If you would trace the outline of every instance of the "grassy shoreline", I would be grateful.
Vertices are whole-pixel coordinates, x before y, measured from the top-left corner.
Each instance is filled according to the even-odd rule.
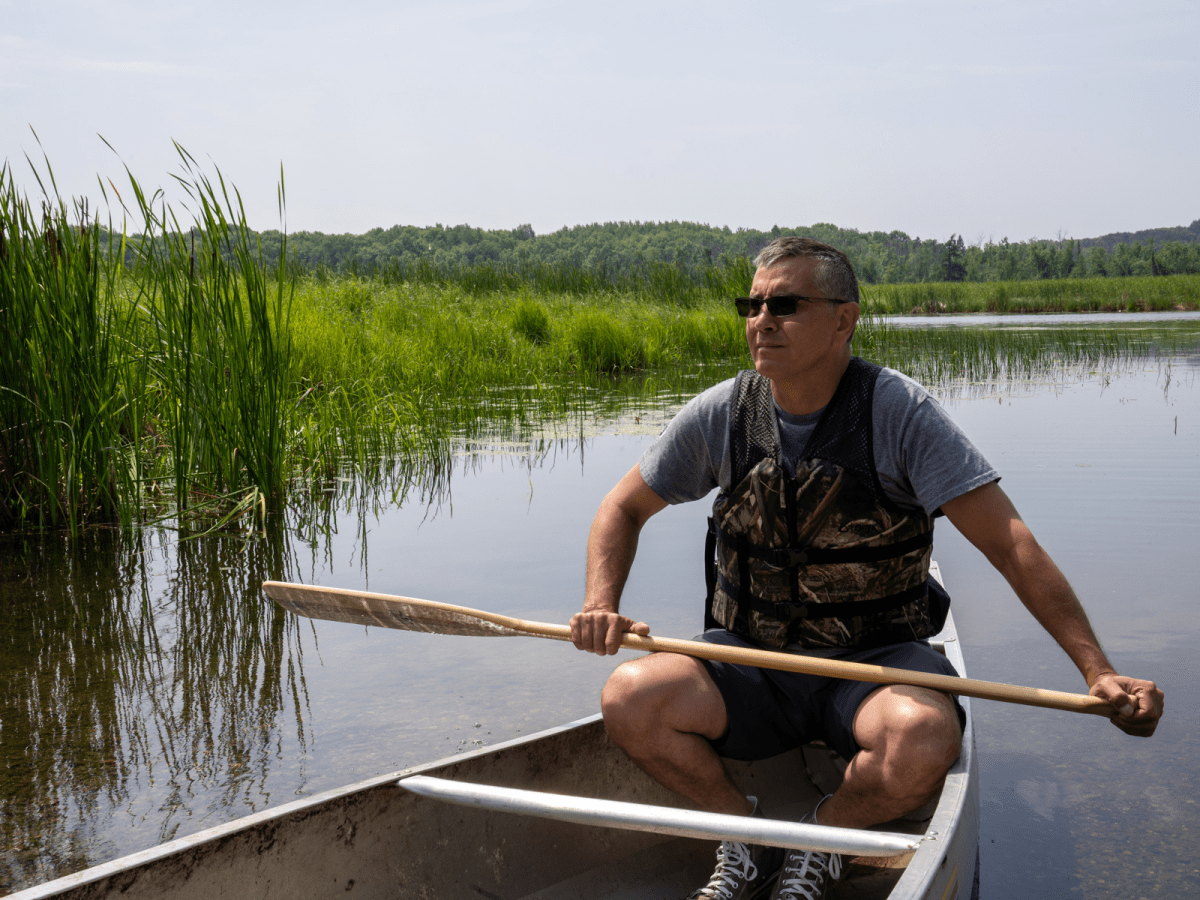
[[[863,310],[878,315],[911,315],[985,313],[998,314],[1200,311],[1200,275],[1170,275],[1007,282],[949,282],[893,285],[863,285]]]
[[[301,494],[348,472],[377,478],[381,472],[443,465],[454,444],[536,432],[547,423],[599,418],[667,393],[685,397],[748,362],[743,329],[727,298],[750,289],[749,261],[725,261],[699,283],[662,269],[620,291],[579,271],[534,272],[529,281],[485,278],[485,271],[425,279],[301,273],[269,264],[246,225],[239,198],[218,178],[209,181],[181,149],[198,220],[189,232],[157,195],[147,197],[130,177],[143,228],[136,242],[103,231],[84,209],[46,204],[40,217],[17,192],[6,168],[0,173],[0,530],[116,523],[127,527],[165,516],[186,528],[261,527]],[[1078,330],[999,336],[965,329],[893,329],[876,317],[895,314],[1200,309],[1200,275],[1047,282],[866,286],[856,353],[933,381],[950,371],[986,378],[1012,377],[1062,363],[1165,353],[1199,344],[1200,327],[1179,335],[1160,327],[1153,338],[1111,327],[1082,338]]]

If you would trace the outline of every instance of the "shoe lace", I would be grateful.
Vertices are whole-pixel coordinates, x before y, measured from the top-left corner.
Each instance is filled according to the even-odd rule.
[[[841,861],[839,855],[810,851],[792,851],[785,863],[777,891],[772,900],[818,900],[822,896],[827,879],[836,881],[841,875]]]
[[[719,846],[717,852],[717,865],[707,885],[692,893],[687,900],[730,900],[740,885],[757,877],[757,868],[751,858],[750,850],[745,843],[724,841]]]

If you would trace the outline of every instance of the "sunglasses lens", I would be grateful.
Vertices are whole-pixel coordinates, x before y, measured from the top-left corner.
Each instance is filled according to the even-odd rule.
[[[779,297],[777,298],[771,298],[766,301],[767,308],[773,317],[787,317],[796,313],[798,302],[795,297]]]
[[[766,299],[742,297],[733,300],[736,309],[740,317],[756,317],[760,312],[765,302],[767,309],[773,317],[787,317],[795,314],[801,299],[794,296],[781,296]]]

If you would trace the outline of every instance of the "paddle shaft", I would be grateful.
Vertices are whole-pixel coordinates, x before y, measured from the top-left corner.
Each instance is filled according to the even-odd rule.
[[[650,652],[673,652],[710,660],[842,679],[884,684],[903,684],[923,687],[959,695],[1110,717],[1115,711],[1106,701],[1092,696],[985,681],[812,656],[714,644],[705,642],[625,634],[621,647]],[[524,621],[521,632],[564,641],[572,641],[570,627]]]
[[[805,655],[714,644],[706,642],[625,634],[621,642],[624,648],[648,652],[672,652],[703,659],[833,678],[883,684],[907,684],[977,698],[1112,717],[1114,710],[1105,700],[1091,696],[1005,684]],[[477,636],[535,636],[571,642],[572,638],[569,626],[523,620],[498,614],[436,602],[353,590],[266,581],[262,587],[267,595],[290,611],[307,617],[423,632]]]

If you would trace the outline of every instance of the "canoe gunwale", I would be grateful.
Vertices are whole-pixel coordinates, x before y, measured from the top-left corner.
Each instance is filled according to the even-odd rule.
[[[977,856],[979,813],[978,763],[975,749],[973,717],[970,698],[958,697],[966,715],[961,754],[947,775],[937,804],[926,831],[926,840],[912,857],[888,900],[922,900],[926,898],[966,897],[961,887],[973,883]],[[960,673],[965,675],[965,667],[951,612],[942,635],[942,650]]]

